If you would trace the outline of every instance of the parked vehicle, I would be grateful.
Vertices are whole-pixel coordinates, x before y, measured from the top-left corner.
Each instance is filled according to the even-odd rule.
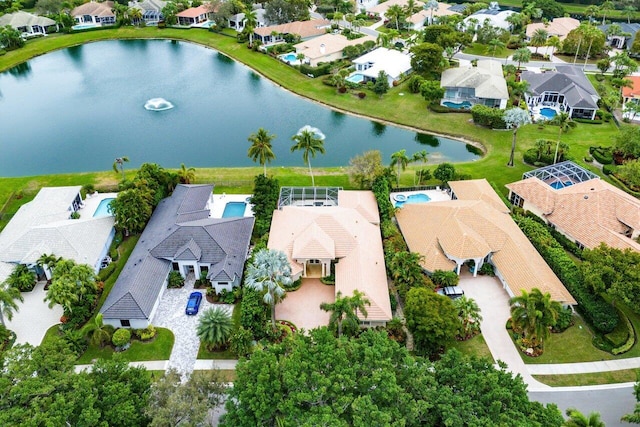
[[[189,297],[185,312],[188,315],[194,315],[198,313],[199,308],[202,298],[202,294],[199,292],[192,292]]]
[[[464,291],[461,287],[457,286],[449,286],[451,287],[446,287],[438,289],[437,292],[438,294],[446,296],[452,299],[456,299],[461,297],[464,295]]]

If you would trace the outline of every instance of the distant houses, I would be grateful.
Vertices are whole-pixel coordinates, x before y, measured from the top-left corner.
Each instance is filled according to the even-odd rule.
[[[284,37],[289,34],[299,36],[301,40],[307,40],[324,34],[328,32],[331,26],[331,22],[325,19],[315,19],[306,21],[296,21],[284,24],[263,27],[259,27],[254,30],[254,37],[264,45],[272,44],[284,41]]]
[[[362,76],[362,82],[372,81],[376,80],[381,70],[387,74],[388,83],[391,85],[394,81],[398,81],[412,70],[410,55],[397,50],[393,50],[380,47],[353,60],[353,64],[356,70],[349,76]]]
[[[505,30],[511,30],[511,25],[507,20],[508,16],[518,13],[510,10],[501,10],[497,3],[498,2],[491,2],[489,8],[480,10],[470,15],[463,20],[464,26],[466,28],[470,28],[477,29],[481,27],[486,23],[492,27]]]
[[[145,328],[150,324],[166,287],[170,271],[178,271],[183,277],[197,279],[204,275],[216,291],[231,290],[239,285],[247,255],[254,222],[254,217],[226,218],[210,218],[210,204],[212,200],[213,185],[178,185],[171,196],[161,201],[157,207],[101,309],[105,323],[117,327]]]
[[[207,22],[211,16],[212,10],[211,5],[207,3],[196,7],[189,8],[176,14],[177,21],[178,25],[183,26],[195,26]]]
[[[90,1],[92,2],[85,3],[75,8],[71,11],[71,15],[78,24],[108,25],[112,25],[116,23],[116,17],[114,12],[112,11],[114,3],[113,1],[98,2]]]
[[[536,31],[541,29],[547,31],[549,37],[558,37],[561,41],[565,39],[569,32],[575,29],[580,25],[580,21],[574,18],[568,17],[558,17],[546,23],[532,23],[527,25],[526,30],[526,34],[527,40],[531,40],[531,39]]]
[[[471,65],[448,69],[443,72],[441,78],[441,87],[445,89],[445,94],[440,104],[450,108],[463,108],[467,109],[476,104],[505,109],[509,96],[507,87],[500,62],[493,60],[478,60],[476,66]]]
[[[244,31],[245,27],[247,21],[245,13],[239,13],[229,17],[228,22],[228,27],[235,30],[238,32]],[[266,10],[262,8],[258,8],[253,10],[255,14],[256,20],[256,27],[264,27],[268,25],[265,15]]]
[[[22,11],[17,11],[19,12],[10,13],[0,16],[0,27],[9,26],[19,31],[23,34],[23,37],[31,37],[41,35],[46,35],[49,33],[58,31],[58,26],[55,21],[47,17],[36,15]]]
[[[375,43],[375,39],[371,36],[366,36],[351,40],[341,34],[334,34],[330,33],[321,35],[317,37],[311,38],[295,45],[296,54],[304,55],[303,62],[312,66],[316,66],[320,63],[334,61],[343,58],[343,51],[346,47],[361,44],[367,41]]]
[[[640,23],[634,23],[616,22],[616,23],[601,25],[597,27],[606,35],[609,45],[614,48],[630,50],[636,38],[637,34],[640,30]],[[618,31],[613,31],[614,27]]]

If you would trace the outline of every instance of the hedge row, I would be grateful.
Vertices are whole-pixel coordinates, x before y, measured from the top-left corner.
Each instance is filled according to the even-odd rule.
[[[631,322],[626,315],[622,312],[622,317],[625,323],[626,328],[628,332],[628,337],[625,343],[619,346],[612,349],[611,352],[613,355],[617,355],[622,354],[630,350],[634,345],[636,341],[635,331]]]
[[[613,157],[610,149],[603,149],[599,147],[590,147],[590,153],[596,161],[604,165],[611,164],[613,163]]]
[[[573,121],[577,123],[590,124],[602,124],[603,122],[603,120],[599,119],[594,119],[594,120],[579,118],[574,118]]]
[[[300,73],[310,76],[317,77],[324,75],[331,74],[332,64],[330,63],[326,63],[317,67],[312,67],[308,65],[304,64],[300,64]]]
[[[492,129],[506,129],[506,124],[504,120],[504,111],[496,108],[492,108],[484,105],[476,104],[470,110],[475,124],[488,127]]]
[[[576,300],[578,304],[578,308],[594,328],[603,333],[609,333],[617,326],[619,319],[617,311],[599,295],[595,294],[585,285],[579,268],[549,232],[545,226],[529,218],[515,215],[514,220],[565,286]]]

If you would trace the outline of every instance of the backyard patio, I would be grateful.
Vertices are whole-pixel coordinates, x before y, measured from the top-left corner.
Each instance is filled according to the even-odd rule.
[[[303,279],[302,286],[297,291],[287,292],[286,297],[282,302],[276,305],[276,318],[282,320],[287,320],[296,325],[298,329],[304,329],[307,331],[322,326],[328,325],[330,313],[320,309],[320,303],[333,303],[335,300],[335,287],[332,285],[325,285],[318,279]]]

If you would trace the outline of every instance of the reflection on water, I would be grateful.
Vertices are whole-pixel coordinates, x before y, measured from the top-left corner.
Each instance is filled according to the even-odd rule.
[[[81,64],[83,58],[82,51],[83,45],[77,45],[79,46],[74,46],[69,48],[65,50],[68,56],[72,59],[74,63],[79,64]]]
[[[231,65],[235,64],[235,61],[231,58],[226,55],[219,52],[214,56],[217,58],[220,63],[227,64],[231,64]]]
[[[382,123],[376,121],[372,121],[373,132],[375,136],[381,136],[385,133],[386,129],[386,125]]]
[[[346,117],[344,113],[338,111],[332,110],[331,111],[331,123],[337,127],[343,124],[345,117]]]
[[[466,144],[466,147],[467,151],[473,154],[480,156],[484,154],[482,150],[479,148],[471,144]]]
[[[420,144],[425,145],[427,145],[433,147],[437,147],[441,144],[439,140],[436,136],[428,134],[420,133],[416,133],[414,140]]]
[[[17,65],[13,67],[8,70],[9,74],[17,78],[28,78],[31,73],[31,68],[30,63],[26,62]]]

